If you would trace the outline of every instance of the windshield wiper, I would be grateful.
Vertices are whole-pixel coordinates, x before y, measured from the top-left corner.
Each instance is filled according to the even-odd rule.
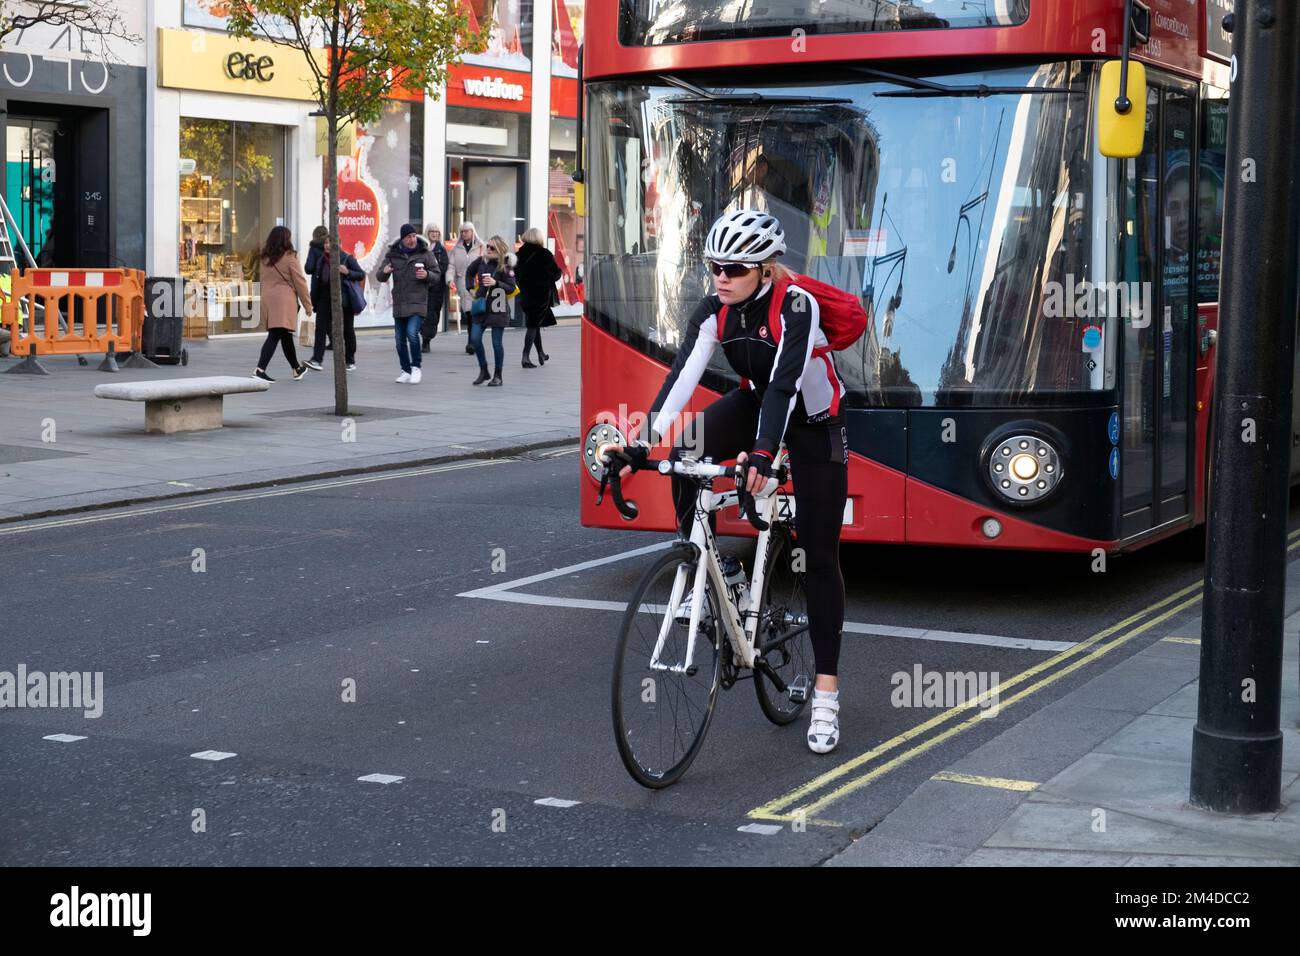
[[[720,93],[711,91],[670,74],[661,74],[659,78],[668,84],[684,90],[693,95],[686,97],[675,97],[667,101],[673,103],[718,103],[765,104],[788,105],[824,104],[851,104],[853,100],[846,98],[817,97],[796,95],[784,96],[775,96],[756,93]]]
[[[984,84],[961,86],[951,86],[931,80],[894,73],[871,67],[856,66],[848,68],[854,72],[906,86],[908,90],[877,93],[873,95],[881,97],[942,96],[976,96],[981,97],[1006,94],[1052,94],[1083,95],[1083,91],[1064,87],[1029,87],[991,86]]]

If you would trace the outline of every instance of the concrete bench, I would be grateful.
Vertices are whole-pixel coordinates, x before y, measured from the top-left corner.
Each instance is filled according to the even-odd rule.
[[[230,376],[206,377],[104,384],[95,386],[94,395],[99,398],[145,402],[145,426],[148,433],[171,433],[221,428],[223,424],[223,399],[226,394],[268,391],[269,383],[255,378]]]

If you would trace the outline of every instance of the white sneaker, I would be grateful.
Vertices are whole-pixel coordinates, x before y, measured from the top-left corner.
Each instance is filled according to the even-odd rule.
[[[811,702],[811,719],[807,739],[809,749],[818,754],[830,753],[836,746],[839,739],[838,709],[839,711],[838,691],[828,692],[815,689]]]
[[[411,382],[411,374],[407,372],[403,372],[396,378],[395,383],[400,384],[407,384]]]
[[[421,368],[417,367],[412,370],[409,378],[410,384],[419,384],[422,379],[422,373]]]
[[[675,614],[675,620],[682,625],[688,625],[691,617],[693,606],[693,582],[688,582],[687,588]],[[709,591],[706,586],[705,602],[701,614],[701,626],[708,626],[711,620],[711,609],[708,599]]]
[[[346,371],[350,372],[354,371],[358,368],[355,363],[346,365]]]

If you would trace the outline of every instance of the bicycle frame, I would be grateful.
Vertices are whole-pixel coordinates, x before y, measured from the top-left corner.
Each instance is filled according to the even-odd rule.
[[[686,590],[688,575],[687,565],[679,566],[650,663],[651,669],[679,673],[688,672],[693,665],[698,630],[704,607],[706,580],[710,581],[722,607],[722,620],[738,666],[752,669],[760,653],[757,647],[757,634],[762,608],[757,606],[762,595],[772,534],[778,516],[793,515],[793,498],[778,488],[763,496],[755,496],[758,514],[768,525],[767,530],[759,532],[753,574],[750,584],[751,603],[743,615],[732,599],[721,569],[716,538],[708,522],[708,515],[739,503],[736,490],[716,494],[708,484],[699,490],[694,510],[694,518],[689,541],[698,556],[691,586],[693,595],[685,661],[672,665],[662,664],[659,659]],[[778,469],[786,464],[787,451],[782,447],[772,467]],[[798,632],[783,636],[787,640]]]

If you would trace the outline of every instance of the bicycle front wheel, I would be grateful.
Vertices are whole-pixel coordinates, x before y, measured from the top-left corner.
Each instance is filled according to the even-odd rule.
[[[675,784],[698,754],[712,717],[720,685],[722,653],[722,629],[716,596],[706,582],[706,599],[693,649],[688,656],[689,623],[669,616],[672,590],[679,573],[683,575],[687,594],[693,585],[696,567],[693,554],[678,548],[659,558],[643,577],[625,613],[617,642],[612,685],[612,712],[617,747],[628,772],[640,784],[653,790]]]

